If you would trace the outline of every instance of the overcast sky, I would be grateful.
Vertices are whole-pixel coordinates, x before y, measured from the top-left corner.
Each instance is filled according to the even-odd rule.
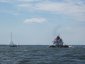
[[[74,45],[74,44],[79,45],[85,45],[85,0],[0,0],[0,44],[9,44],[10,40],[10,34],[12,31],[13,35],[13,40],[15,44],[20,44],[20,45],[24,44],[33,45],[48,45],[52,44],[53,39],[59,34],[62,38],[65,44]]]

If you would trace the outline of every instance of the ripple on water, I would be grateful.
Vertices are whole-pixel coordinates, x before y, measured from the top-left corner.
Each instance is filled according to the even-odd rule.
[[[73,47],[75,48],[71,48],[65,49],[67,48],[63,49],[64,48],[60,49],[52,48],[48,48],[48,46],[21,46],[17,48],[11,48],[10,51],[8,47],[2,47],[4,46],[0,47],[0,64],[85,64],[85,50],[84,52],[85,48],[79,47],[80,48]]]

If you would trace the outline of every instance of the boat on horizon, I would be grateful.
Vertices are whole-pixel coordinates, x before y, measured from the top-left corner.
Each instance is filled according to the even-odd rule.
[[[53,43],[54,44],[49,46],[49,47],[56,48],[69,48],[69,46],[68,45],[64,45],[64,43],[61,37],[59,35],[54,39]]]
[[[12,39],[12,33],[11,31],[11,36],[10,45],[8,46],[13,47],[17,47],[16,43],[15,45]]]

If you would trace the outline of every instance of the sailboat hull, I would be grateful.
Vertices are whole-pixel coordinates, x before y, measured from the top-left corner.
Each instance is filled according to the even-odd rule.
[[[10,47],[17,47],[17,45],[10,45]]]

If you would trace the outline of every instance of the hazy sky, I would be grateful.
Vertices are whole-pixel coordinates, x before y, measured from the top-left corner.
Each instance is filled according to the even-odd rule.
[[[60,34],[60,35],[63,39],[65,44],[85,44],[85,0],[0,0],[0,44],[9,44],[10,40],[10,34],[12,31],[13,35],[13,39],[14,43],[19,44],[34,44],[39,45],[44,44],[42,45],[47,44],[52,44],[53,39],[59,34]]]

